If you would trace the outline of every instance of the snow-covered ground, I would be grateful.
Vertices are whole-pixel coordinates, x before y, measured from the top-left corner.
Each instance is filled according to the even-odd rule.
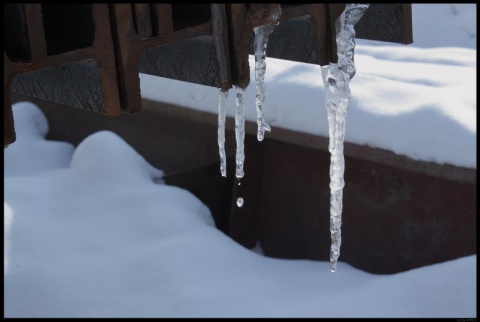
[[[163,183],[161,170],[154,168],[121,138],[105,130],[89,136],[76,148],[65,142],[47,141],[48,123],[41,111],[31,103],[14,104],[14,113],[17,141],[4,151],[4,317],[451,317],[476,318],[476,255],[392,275],[373,275],[354,268],[340,260],[336,273],[331,273],[329,262],[273,259],[242,247],[216,229],[209,210],[189,192]],[[358,73],[351,81],[352,99],[347,120],[347,141],[385,148],[416,159],[448,163],[476,169],[476,4],[413,4],[414,45],[364,44],[358,39],[355,59]],[[327,127],[320,67],[267,58],[265,113],[271,128],[283,127],[326,136]],[[216,113],[217,89],[141,75],[143,96]],[[254,89],[252,84],[246,91],[247,119],[255,120]],[[229,98],[229,115],[233,115],[233,93]],[[436,37],[447,23],[450,28],[443,33],[444,37]]]

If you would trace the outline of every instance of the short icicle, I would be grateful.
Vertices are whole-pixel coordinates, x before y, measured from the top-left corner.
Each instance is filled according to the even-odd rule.
[[[258,123],[257,137],[258,141],[263,141],[265,131],[271,132],[271,129],[264,119],[263,106],[265,98],[265,84],[264,80],[266,68],[266,52],[268,39],[270,35],[275,29],[276,25],[266,25],[253,28],[255,35],[254,42],[255,64],[256,92],[257,125]]]
[[[360,20],[369,5],[367,4],[347,4],[345,9],[341,16],[336,20],[336,37],[338,60],[337,64],[331,64],[321,67],[322,77],[325,87],[325,104],[328,116],[329,132],[329,150],[331,154],[330,177],[330,221],[331,243],[330,255],[331,271],[335,272],[340,253],[341,239],[342,209],[343,189],[345,184],[344,179],[345,164],[343,147],[345,136],[345,128],[347,111],[351,95],[349,84],[356,72],[353,57],[354,57],[355,37],[354,25]]]
[[[245,120],[244,99],[244,95],[245,89],[235,85],[236,93],[236,99],[235,122],[236,148],[236,177],[239,179],[244,177],[244,162],[245,156],[244,149],[245,127]]]
[[[226,103],[228,95],[228,90],[224,91],[221,89],[219,89],[218,112],[218,141],[220,160],[220,170],[223,177],[227,177],[226,170],[226,163],[225,142],[225,133],[226,111]]]

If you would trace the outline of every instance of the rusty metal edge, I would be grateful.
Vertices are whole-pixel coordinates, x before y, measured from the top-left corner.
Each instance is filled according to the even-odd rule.
[[[476,184],[476,169],[472,169],[448,164],[440,164],[433,162],[415,160],[405,156],[396,154],[391,151],[348,142],[345,142],[345,156],[356,158],[363,160],[386,165],[414,172],[421,173],[440,178],[472,184]],[[266,139],[283,142],[308,148],[328,152],[328,138],[321,136],[303,132],[278,127],[271,131]],[[146,99],[142,99],[143,108],[146,110],[161,110],[166,114],[216,126],[218,122],[218,116],[212,113],[200,111],[186,107]],[[245,129],[247,134],[256,136],[257,130],[257,123],[250,121],[246,121]],[[231,117],[227,117],[226,130],[234,130],[234,121]]]
[[[225,5],[223,4],[211,4],[212,16],[212,33],[215,45],[218,64],[219,73],[220,77],[220,84],[219,88],[223,91],[225,91],[232,87],[231,68],[230,57],[228,47],[228,36]]]

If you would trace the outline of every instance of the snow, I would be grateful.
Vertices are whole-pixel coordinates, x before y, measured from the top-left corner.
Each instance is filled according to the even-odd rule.
[[[340,260],[335,274],[330,273],[329,262],[275,259],[263,256],[260,246],[248,251],[215,228],[209,209],[188,191],[163,184],[161,169],[156,169],[116,134],[104,130],[89,136],[76,148],[67,143],[45,140],[49,122],[34,104],[24,102],[13,105],[17,141],[4,150],[4,317],[439,317],[476,318],[476,255],[389,275],[374,275],[354,268]],[[352,97],[347,125],[347,141],[385,148],[413,158],[476,168],[476,27],[476,4],[413,4],[415,44],[410,46],[357,44],[355,60],[357,73],[351,83]],[[272,128],[283,127],[328,136],[320,67],[267,58],[265,116]],[[218,89],[194,85],[142,75],[142,95],[217,113]],[[255,86],[250,85],[245,96],[247,119],[255,121]],[[449,25],[441,38],[431,32],[437,24],[439,34],[442,26]],[[228,109],[233,117],[234,103]]]

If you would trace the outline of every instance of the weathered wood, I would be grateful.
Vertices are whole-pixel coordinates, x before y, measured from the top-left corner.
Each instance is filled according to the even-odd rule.
[[[134,18],[135,28],[139,37],[143,39],[148,38],[152,36],[152,24],[151,19],[150,4],[143,4],[133,3],[132,7],[134,14]]]
[[[153,13],[154,18],[152,18],[152,22],[155,27],[156,35],[163,37],[167,37],[172,35],[173,33],[172,11],[171,4],[165,3],[158,4],[151,4],[151,9]]]

